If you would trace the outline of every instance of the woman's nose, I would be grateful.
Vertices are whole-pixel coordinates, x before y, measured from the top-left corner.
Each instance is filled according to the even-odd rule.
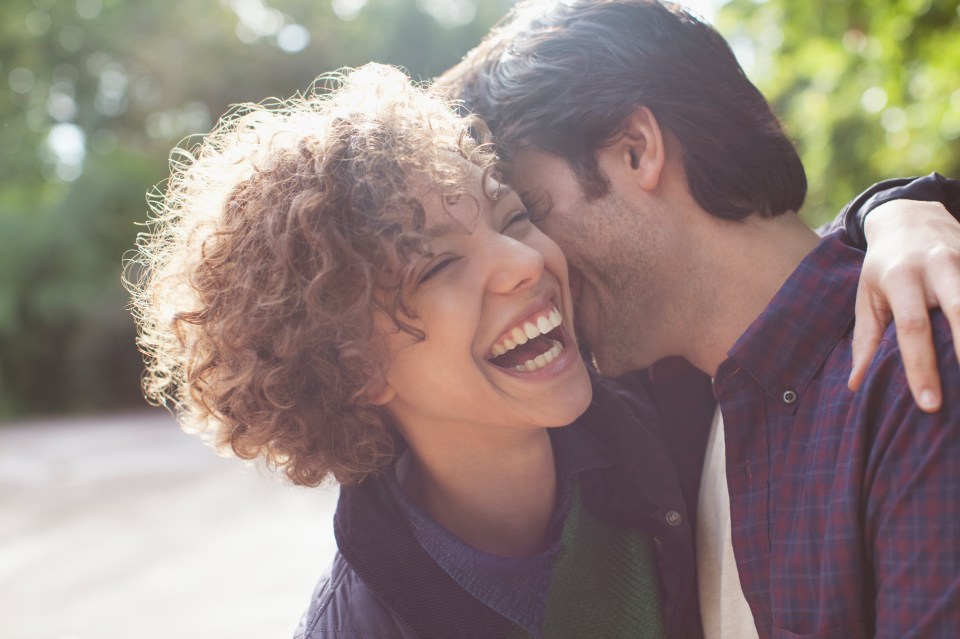
[[[504,294],[530,287],[538,283],[543,274],[545,264],[543,254],[531,246],[510,237],[500,236],[497,249],[492,258],[489,286],[490,290],[499,294]]]

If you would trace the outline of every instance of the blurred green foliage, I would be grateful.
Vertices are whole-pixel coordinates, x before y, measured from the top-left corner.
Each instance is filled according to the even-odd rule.
[[[52,411],[99,409],[139,404],[140,361],[120,279],[121,257],[130,248],[147,211],[144,193],[165,176],[167,154],[184,136],[206,131],[229,105],[302,91],[320,73],[373,60],[404,65],[414,77],[427,79],[445,70],[474,45],[514,0],[220,0],[195,3],[146,0],[12,0],[0,6],[0,222],[0,417]],[[811,222],[823,221],[866,185],[887,176],[937,171],[960,175],[960,0],[853,0],[839,4],[824,0],[731,0],[717,16],[718,26],[732,41],[751,76],[774,103],[800,145],[812,184],[807,210]]]
[[[714,21],[731,43],[751,78],[771,101],[800,148],[811,187],[803,215],[814,225],[827,220],[847,201],[871,183],[891,176],[924,174],[935,170],[952,177],[960,176],[960,0],[732,0],[723,7]]]
[[[141,360],[134,347],[135,329],[125,308],[128,298],[120,283],[121,256],[131,248],[147,212],[145,192],[164,178],[168,153],[185,136],[206,131],[229,105],[302,91],[321,73],[374,60],[404,65],[415,78],[429,79],[456,62],[512,4],[512,0],[229,0],[198,2],[127,0],[14,0],[0,4],[0,291],[0,417],[55,411],[102,409],[142,403],[139,387]]]

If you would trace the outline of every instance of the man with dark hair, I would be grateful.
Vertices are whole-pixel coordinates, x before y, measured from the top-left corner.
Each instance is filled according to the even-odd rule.
[[[960,626],[960,376],[947,317],[935,311],[930,323],[938,370],[946,395],[942,404],[929,385],[916,389],[927,413],[914,404],[904,372],[904,360],[893,327],[876,338],[878,355],[868,367],[858,355],[859,392],[847,388],[854,348],[853,315],[863,256],[839,231],[820,239],[795,215],[805,197],[806,179],[800,158],[765,99],[745,76],[725,40],[709,26],[675,6],[648,0],[572,0],[521,4],[479,46],[438,81],[485,119],[504,157],[507,179],[524,197],[542,227],[566,252],[574,279],[578,326],[603,374],[617,375],[678,355],[712,377],[719,404],[707,446],[696,526],[701,609],[709,637],[953,637]],[[899,196],[944,202],[956,215],[960,200],[958,184],[934,175],[866,194],[876,203]],[[688,460],[699,461],[702,449],[691,447]],[[923,323],[907,325],[926,340]],[[943,214],[941,205],[929,203],[930,215]]]

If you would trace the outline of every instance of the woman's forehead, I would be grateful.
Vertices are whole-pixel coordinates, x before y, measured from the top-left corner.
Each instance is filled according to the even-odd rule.
[[[437,191],[429,192],[423,200],[425,215],[423,234],[428,240],[447,236],[472,232],[475,228],[493,215],[499,201],[513,194],[511,189],[493,179],[488,179],[482,186],[480,176],[472,176],[469,184],[453,193]]]

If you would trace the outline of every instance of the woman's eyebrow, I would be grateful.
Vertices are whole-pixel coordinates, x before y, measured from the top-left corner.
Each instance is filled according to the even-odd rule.
[[[505,197],[513,195],[517,195],[516,191],[507,183],[500,183],[498,190],[500,195],[503,197]]]
[[[431,226],[425,229],[422,233],[424,236],[430,239],[434,239],[446,236],[458,232],[465,232],[466,230],[463,224],[455,221],[445,223]]]
[[[517,198],[523,204],[524,202],[523,197],[514,189],[506,183],[501,183],[496,193],[496,196],[494,200],[494,207],[498,208],[503,207],[505,202],[512,198]]]

